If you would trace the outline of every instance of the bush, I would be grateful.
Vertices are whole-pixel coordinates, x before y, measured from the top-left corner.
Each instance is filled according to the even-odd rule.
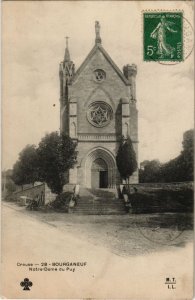
[[[51,203],[50,204],[53,209],[57,211],[66,212],[68,212],[69,203],[73,194],[72,192],[65,192],[57,196],[55,200]]]
[[[134,194],[130,194],[130,199],[134,213],[143,213],[166,212],[193,212],[193,190],[190,186],[185,188],[176,190],[170,189],[165,189],[167,190],[162,189],[145,191],[140,191]]]

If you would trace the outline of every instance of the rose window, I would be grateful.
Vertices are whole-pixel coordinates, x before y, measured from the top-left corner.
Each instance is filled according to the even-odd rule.
[[[106,73],[102,70],[100,69],[98,69],[94,71],[95,76],[95,80],[98,82],[99,82],[103,81],[106,77]]]
[[[88,106],[87,117],[88,121],[94,126],[99,127],[103,127],[105,126],[111,121],[113,114],[112,108],[107,103],[100,101],[98,102],[91,103],[89,107]]]

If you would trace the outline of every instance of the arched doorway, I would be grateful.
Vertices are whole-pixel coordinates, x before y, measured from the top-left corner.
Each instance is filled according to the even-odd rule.
[[[99,147],[92,149],[85,157],[81,165],[83,168],[84,173],[84,177],[82,181],[85,186],[89,188],[93,187],[96,188],[112,188],[116,187],[117,178],[118,176],[115,159],[113,154],[108,150],[102,147]]]
[[[94,160],[91,167],[91,187],[94,188],[107,188],[108,186],[108,167],[105,161],[101,158],[98,158]]]

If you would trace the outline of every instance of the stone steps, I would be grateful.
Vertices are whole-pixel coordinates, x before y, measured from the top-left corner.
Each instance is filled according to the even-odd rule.
[[[79,198],[75,207],[71,209],[71,212],[76,214],[95,215],[106,215],[121,214],[121,215],[126,213],[124,204],[122,200],[116,198],[116,190],[112,189],[89,189],[81,187],[79,193]]]
[[[123,211],[114,211],[104,210],[106,211],[98,210],[90,210],[92,211],[86,210],[87,211],[81,210],[83,211],[74,211],[73,213],[80,215],[124,215],[127,213]]]

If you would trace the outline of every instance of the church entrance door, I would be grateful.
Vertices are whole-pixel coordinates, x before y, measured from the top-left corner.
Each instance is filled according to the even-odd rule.
[[[108,186],[108,171],[100,171],[99,174],[99,179],[100,177],[99,183],[99,187],[102,188],[107,188]]]
[[[94,160],[92,164],[91,171],[91,187],[94,188],[107,188],[108,186],[108,168],[106,163],[103,159],[99,158],[95,160]]]

